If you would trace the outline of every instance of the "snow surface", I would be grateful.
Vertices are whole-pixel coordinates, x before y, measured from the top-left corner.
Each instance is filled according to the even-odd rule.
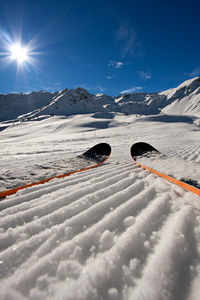
[[[167,156],[161,153],[157,152],[152,152],[154,153],[146,153],[148,154],[142,156],[138,156],[136,159],[137,162],[142,165],[150,168],[157,171],[165,174],[174,178],[185,182],[197,187],[200,189],[200,157],[195,157],[197,158],[193,161],[187,161],[182,158],[183,157],[171,156]],[[193,145],[193,152],[195,147],[198,153],[199,146],[199,143],[195,144],[197,145]]]
[[[0,299],[71,299],[90,300],[111,299],[127,299],[170,300],[185,299],[198,300],[200,296],[200,198],[137,166],[129,155],[132,144],[140,141],[147,142],[167,155],[180,156],[187,162],[187,169],[194,164],[200,165],[200,134],[199,119],[176,116],[141,116],[131,115],[127,116],[117,113],[112,115],[102,111],[99,115],[95,113],[67,117],[56,116],[38,121],[21,122],[0,132],[0,154],[1,182],[2,188],[19,180],[36,180],[41,176],[45,176],[44,169],[35,166],[46,166],[50,169],[53,161],[62,164],[100,142],[105,142],[111,144],[112,150],[110,158],[99,167],[61,179],[56,179],[44,184],[22,190],[0,202],[0,245],[1,249],[0,260]]]

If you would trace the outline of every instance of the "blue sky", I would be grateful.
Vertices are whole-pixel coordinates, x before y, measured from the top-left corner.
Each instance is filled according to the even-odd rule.
[[[115,96],[123,92],[159,92],[178,85],[186,80],[200,75],[200,20],[199,16],[200,2],[196,0],[170,0],[166,1],[154,0],[127,1],[109,0],[96,1],[86,0],[0,0],[0,93],[28,92],[44,90],[54,92],[65,88],[74,89],[80,85],[93,94],[100,93]],[[26,58],[19,62],[12,52],[10,48],[19,43],[22,49],[26,49]]]

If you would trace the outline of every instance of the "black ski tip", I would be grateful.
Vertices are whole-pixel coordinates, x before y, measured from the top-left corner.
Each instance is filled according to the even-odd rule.
[[[109,144],[105,143],[99,143],[88,150],[82,154],[83,157],[87,159],[90,159],[94,160],[99,163],[103,162],[104,160],[108,158],[111,153],[111,146]]]
[[[132,158],[134,158],[138,156],[141,156],[149,152],[159,152],[159,151],[149,144],[145,142],[139,142],[134,144],[133,144],[131,148],[131,154]]]

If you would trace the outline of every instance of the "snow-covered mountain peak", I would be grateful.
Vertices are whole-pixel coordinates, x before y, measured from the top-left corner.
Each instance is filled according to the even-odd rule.
[[[121,94],[117,97],[115,99],[116,102],[130,102],[128,101],[136,102],[140,102],[145,100],[147,93],[143,91],[141,92],[135,93]]]
[[[100,98],[106,96],[104,93],[97,93],[95,96],[96,98]]]
[[[161,95],[166,95],[167,97],[167,99],[174,98],[178,98],[180,99],[192,93],[199,93],[200,89],[200,79],[199,77],[195,77],[195,78],[185,81],[177,87],[176,88],[172,88],[163,92],[159,93]]]
[[[84,100],[86,100],[93,97],[93,95],[91,94],[85,89],[81,87],[77,87],[76,89],[67,89],[67,88],[63,90],[60,92],[59,93],[58,98],[62,98],[60,97],[65,96],[65,98],[71,99],[75,99],[79,101]]]
[[[113,113],[138,114],[146,115],[163,113],[168,114],[189,115],[200,116],[200,78],[197,77],[184,82],[177,87],[158,93],[149,93],[143,92],[128,94],[121,94],[116,97],[108,96],[102,93],[94,95],[90,93],[85,89],[81,87],[77,87],[76,89],[65,89],[59,92],[50,93],[45,91],[33,92],[26,94],[21,93],[4,95],[0,93],[0,122],[7,122],[11,120],[29,120],[40,116],[63,115],[67,116],[79,114],[83,114],[100,112]]]
[[[199,77],[195,77],[197,78],[194,78],[190,80],[188,80],[184,82],[180,85],[177,87],[177,91],[183,91],[181,92],[185,94],[183,95],[188,95],[194,93],[194,94],[199,93],[200,83],[200,79]]]
[[[81,87],[78,87],[74,90],[79,94],[90,94],[87,90]]]
[[[59,95],[65,94],[68,90],[66,87],[65,89],[58,92],[58,96]]]
[[[177,87],[177,89],[186,88],[195,88],[200,87],[200,77],[195,77],[195,78],[188,80],[185,81]]]
[[[54,97],[50,103],[34,114],[34,118],[43,115],[66,115],[66,116],[78,114],[83,114],[97,112],[105,110],[103,106],[99,103],[95,101],[95,96],[89,93],[88,91],[81,87],[77,87],[77,88],[73,90],[74,89],[67,90],[69,89],[65,89],[59,92],[56,97]]]

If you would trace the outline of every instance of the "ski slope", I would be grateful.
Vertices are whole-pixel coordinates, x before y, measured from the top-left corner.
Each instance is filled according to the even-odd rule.
[[[200,293],[200,198],[137,166],[130,157],[130,149],[133,143],[143,141],[150,143],[163,153],[183,158],[187,163],[187,169],[192,164],[200,165],[200,128],[194,123],[182,122],[179,117],[160,119],[150,117],[124,116],[118,113],[109,122],[104,115],[95,122],[92,114],[75,116],[71,118],[57,117],[40,121],[35,121],[8,128],[0,133],[1,142],[0,147],[1,189],[24,181],[36,180],[51,173],[52,162],[60,162],[61,168],[68,159],[80,154],[94,145],[101,142],[109,143],[112,148],[111,156],[105,163],[96,168],[72,175],[66,178],[53,180],[47,183],[22,190],[0,202],[0,245],[1,249],[0,260],[0,299],[79,299],[83,300],[118,299],[146,299],[150,300],[161,299],[190,299],[198,300]]]

